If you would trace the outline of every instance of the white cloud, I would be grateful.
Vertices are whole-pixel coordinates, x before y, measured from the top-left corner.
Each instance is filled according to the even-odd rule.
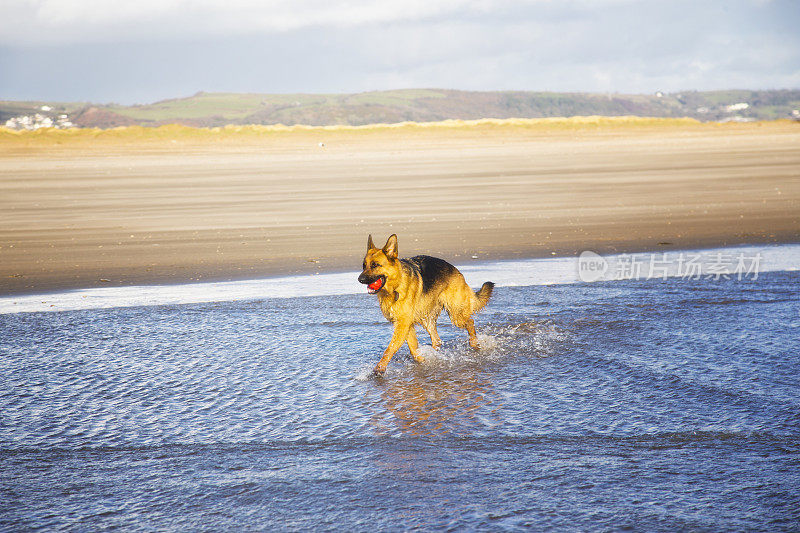
[[[369,24],[392,23],[448,16],[472,16],[502,11],[507,8],[536,2],[514,2],[510,0],[396,0],[389,2],[358,0],[335,2],[320,0],[132,0],[126,1],[82,0],[24,0],[20,2],[7,2],[0,4],[0,43],[10,45],[64,44],[85,42],[134,41],[143,38],[178,38],[261,32],[283,32],[312,27],[346,28]]]

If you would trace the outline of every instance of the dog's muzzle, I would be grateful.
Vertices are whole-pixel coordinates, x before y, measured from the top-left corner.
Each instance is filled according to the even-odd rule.
[[[358,278],[359,282],[367,285],[368,291],[370,294],[374,294],[378,292],[385,284],[386,277],[382,275],[376,277],[374,276],[370,276],[364,273],[362,273]]]

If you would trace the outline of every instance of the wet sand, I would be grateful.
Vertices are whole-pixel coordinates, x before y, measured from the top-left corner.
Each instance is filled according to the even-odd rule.
[[[575,254],[588,249],[600,253],[800,241],[800,123],[779,122],[748,124],[558,129],[492,128],[445,128],[434,131],[398,130],[359,132],[316,130],[232,141],[169,139],[145,142],[49,143],[0,141],[0,294],[32,293],[82,287],[254,278],[278,274],[359,270],[368,232],[378,241],[398,233],[401,255],[428,254],[441,256],[458,264],[481,260]]]

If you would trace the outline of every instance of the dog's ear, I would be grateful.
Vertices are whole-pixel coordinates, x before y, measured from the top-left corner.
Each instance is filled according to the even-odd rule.
[[[382,250],[389,259],[394,259],[398,257],[398,247],[397,238],[396,234],[392,234],[387,241],[385,245]]]
[[[373,242],[371,234],[368,236],[367,251],[369,251],[375,249],[377,249],[376,248]]]

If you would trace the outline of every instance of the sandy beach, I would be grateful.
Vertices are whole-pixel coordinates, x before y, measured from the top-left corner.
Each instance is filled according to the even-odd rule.
[[[454,126],[449,128],[305,129],[270,135],[221,137],[210,134],[195,139],[165,134],[159,138],[127,139],[122,135],[84,139],[6,136],[0,139],[0,294],[49,292],[68,288],[254,278],[278,274],[358,270],[369,232],[379,241],[397,232],[403,257],[425,252],[461,264],[479,260],[575,254],[587,249],[602,253],[800,241],[800,124],[789,122],[734,124],[668,123],[568,127]]]

